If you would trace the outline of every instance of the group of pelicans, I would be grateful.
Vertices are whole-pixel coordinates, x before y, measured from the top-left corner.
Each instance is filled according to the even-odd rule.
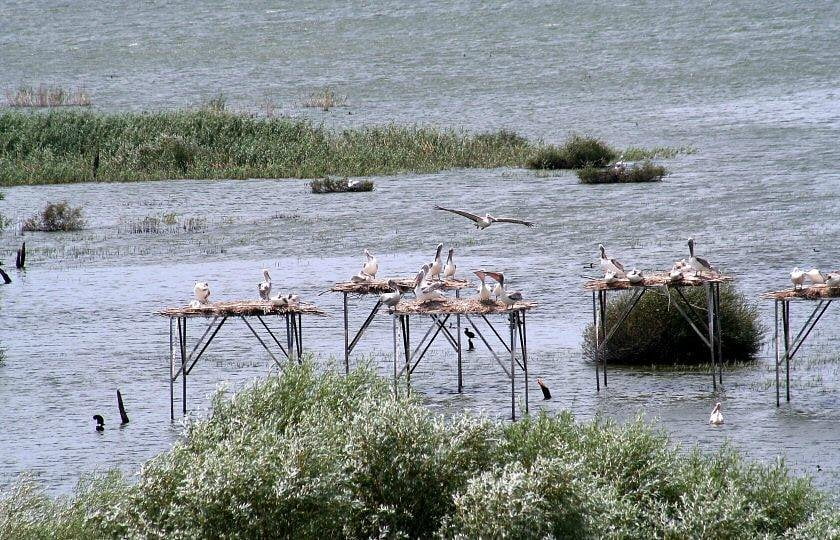
[[[676,283],[683,281],[687,277],[697,277],[704,274],[712,276],[718,275],[718,271],[704,258],[695,255],[693,238],[689,238],[687,243],[689,250],[689,257],[675,262],[668,274],[669,281]],[[608,257],[604,245],[599,243],[600,257],[600,266],[604,274],[604,282],[611,285],[622,279],[626,279],[632,284],[640,284],[644,282],[645,277],[642,272],[634,268],[627,272],[624,267],[618,260]]]
[[[840,273],[834,272],[826,274],[822,274],[819,269],[813,268],[806,272],[795,266],[790,275],[791,280],[794,286],[794,290],[802,288],[807,278],[813,285],[825,285],[829,287],[840,287]]]
[[[297,307],[300,303],[299,296],[291,293],[287,294],[277,294],[271,297],[272,285],[272,280],[268,269],[262,269],[264,279],[257,286],[258,292],[260,299],[267,302],[276,307]],[[193,290],[195,299],[190,302],[189,307],[196,308],[209,304],[210,288],[208,282],[196,282]]]

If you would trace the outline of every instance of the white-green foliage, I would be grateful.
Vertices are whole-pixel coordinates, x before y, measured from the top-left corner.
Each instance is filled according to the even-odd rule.
[[[54,536],[72,538],[369,538],[373,537],[510,538],[675,538],[830,537],[838,531],[839,514],[806,479],[791,478],[782,462],[767,466],[748,463],[729,447],[711,455],[681,452],[670,445],[667,437],[639,420],[623,425],[600,421],[578,425],[570,414],[532,416],[514,424],[464,416],[453,419],[438,417],[413,399],[394,399],[387,384],[370,370],[360,369],[346,377],[332,373],[318,374],[312,364],[304,362],[231,397],[216,396],[210,418],[189,424],[182,443],[146,464],[136,486],[112,479],[94,491],[84,485],[71,499],[48,499],[23,482],[0,496],[0,539]]]

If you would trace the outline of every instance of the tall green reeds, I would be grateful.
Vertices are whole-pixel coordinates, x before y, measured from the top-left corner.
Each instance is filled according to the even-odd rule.
[[[577,424],[570,414],[538,415],[513,424],[469,417],[440,418],[414,400],[393,397],[386,382],[364,368],[346,377],[332,373],[320,374],[307,362],[227,398],[217,396],[209,419],[190,423],[182,441],[144,466],[137,485],[110,476],[86,482],[68,499],[48,499],[24,481],[0,494],[0,539],[56,536],[63,538],[431,538],[574,538],[830,538],[840,522],[840,513],[806,479],[791,477],[782,461],[763,466],[747,461],[729,447],[713,453],[683,452],[640,420],[621,425],[605,421]]]

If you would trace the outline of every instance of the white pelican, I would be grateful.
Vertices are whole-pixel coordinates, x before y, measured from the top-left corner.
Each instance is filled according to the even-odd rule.
[[[710,415],[709,424],[715,425],[719,425],[724,423],[724,419],[721,410],[721,403],[717,402],[713,410]]]
[[[299,304],[299,296],[295,294],[290,293],[286,295],[279,294],[274,297],[270,299],[271,304],[276,307],[297,307]]]
[[[616,283],[620,280],[619,279],[613,271],[607,271],[605,275],[604,282],[609,285],[611,285]]]
[[[364,249],[364,253],[366,260],[363,267],[362,272],[366,274],[372,278],[375,278],[376,274],[378,271],[379,267],[377,259],[370,253],[368,249]]]
[[[484,229],[496,222],[501,223],[507,223],[520,224],[529,227],[533,227],[534,223],[533,222],[512,218],[498,218],[488,213],[483,217],[465,211],[447,208],[435,205],[435,209],[449,212],[457,214],[467,218],[473,221],[478,229]]]
[[[497,272],[485,272],[486,275],[497,281],[501,288],[500,300],[510,309],[517,301],[521,301],[523,298],[521,292],[515,292],[513,291],[509,292],[505,289],[504,282],[504,274]]]
[[[453,260],[454,248],[449,248],[448,255],[444,269],[444,279],[451,279],[454,277],[456,270],[456,266]]]
[[[790,274],[791,281],[794,285],[794,290],[801,288],[804,283],[805,279],[805,272],[801,270],[796,266]]]
[[[258,289],[261,300],[269,300],[272,286],[271,278],[268,269],[263,269],[264,280],[258,284]]]
[[[437,245],[435,258],[434,259],[430,266],[428,274],[427,274],[429,279],[435,279],[440,280],[440,276],[443,266],[441,259],[441,253],[443,245],[442,243]]]
[[[480,302],[485,303],[490,302],[490,297],[491,293],[485,282],[486,275],[484,270],[478,270],[473,273],[480,279],[480,283],[478,289],[478,298]]]
[[[672,282],[679,282],[683,280],[685,276],[685,267],[679,267],[676,263],[669,273],[669,280]]]
[[[814,284],[821,284],[825,283],[825,277],[817,268],[813,268],[806,273],[806,277]]]
[[[708,272],[713,274],[717,274],[717,270],[711,266],[708,260],[694,255],[694,242],[693,238],[688,238],[688,244],[690,256],[687,262],[690,267],[693,268],[696,274],[701,274],[704,272]]]
[[[840,287],[840,273],[829,273],[826,277],[825,284],[829,287]]]
[[[638,284],[644,282],[644,277],[641,271],[634,268],[627,274],[627,278],[631,284]]]
[[[194,293],[196,300],[199,304],[204,305],[209,303],[210,290],[208,282],[196,282],[194,288]]]
[[[602,270],[605,274],[608,272],[612,272],[616,278],[624,278],[626,275],[623,265],[618,261],[607,257],[603,244],[599,244],[600,256],[600,265]]]
[[[440,291],[444,286],[444,282],[440,281],[433,283],[428,283],[427,278],[430,265],[426,264],[419,271],[415,278],[415,282],[414,293],[419,303],[423,303],[431,301],[437,301],[445,299],[445,295]]]
[[[372,276],[367,274],[362,270],[357,274],[351,277],[351,282],[356,283],[360,283],[369,282],[373,280]]]
[[[393,278],[388,280],[388,285],[392,290],[392,292],[381,294],[379,298],[380,302],[388,307],[392,311],[398,304],[401,299],[402,294],[401,290]]]

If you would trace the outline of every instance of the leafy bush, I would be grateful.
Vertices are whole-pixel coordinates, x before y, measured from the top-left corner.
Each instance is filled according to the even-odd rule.
[[[659,182],[668,172],[663,166],[655,165],[648,161],[641,165],[621,166],[613,166],[605,168],[600,168],[588,166],[575,172],[582,184],[628,183],[647,182]]]
[[[648,291],[640,300],[633,312],[613,334],[606,348],[608,363],[627,365],[684,365],[708,363],[710,359],[709,350],[672,304],[677,300],[657,291]],[[721,303],[720,321],[722,336],[722,351],[724,359],[731,361],[753,361],[759,351],[765,330],[758,320],[757,307],[731,286],[725,285],[720,289]],[[707,316],[705,287],[684,287],[684,294],[706,324]],[[625,292],[610,300],[607,307],[607,326],[611,329],[631,299],[631,293]],[[584,355],[594,360],[594,330],[591,324],[584,331]]]
[[[528,417],[514,424],[461,417],[446,421],[411,399],[393,397],[388,384],[366,368],[345,377],[331,372],[319,375],[309,361],[230,397],[216,396],[211,417],[188,424],[183,441],[145,465],[136,486],[112,477],[85,482],[71,498],[48,499],[23,481],[0,495],[0,539],[25,537],[114,538],[420,537],[627,538],[670,537],[742,538],[766,536],[827,537],[840,520],[840,513],[805,479],[790,477],[782,461],[766,466],[747,462],[729,447],[709,455],[674,448],[666,436],[638,420],[622,426],[605,420],[578,425],[569,413]]]
[[[527,159],[525,164],[527,168],[536,169],[577,169],[589,166],[602,167],[614,160],[618,154],[614,149],[599,139],[577,135],[572,135],[561,147],[549,146],[541,147]]]
[[[42,212],[31,217],[24,222],[22,227],[24,231],[40,231],[44,232],[67,231],[72,231],[81,230],[85,225],[85,221],[83,215],[83,211],[81,207],[70,207],[66,200],[58,203],[48,203]]]
[[[346,178],[339,179],[324,177],[326,178],[317,179],[310,182],[311,192],[318,194],[344,192],[366,192],[373,191],[374,187],[374,183],[369,180],[358,181],[358,180],[351,181]]]

